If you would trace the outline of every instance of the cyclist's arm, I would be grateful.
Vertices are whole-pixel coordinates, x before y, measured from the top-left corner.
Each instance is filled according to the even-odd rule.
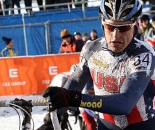
[[[80,91],[81,92],[89,78],[90,78],[90,73],[88,71],[84,72],[86,71],[81,71],[79,67],[77,67],[77,68],[73,75],[69,78],[64,86],[64,88],[72,90]]]
[[[151,82],[149,82],[151,77],[154,72],[155,61],[155,57],[152,57],[152,63],[150,60],[148,66],[144,67],[144,70],[140,70],[140,72],[137,68],[137,72],[132,73],[127,77],[126,78],[121,87],[121,89],[120,93],[118,93],[110,95],[96,96],[92,96],[84,94],[82,96],[81,107],[87,108],[93,110],[100,112],[116,115],[125,115],[129,114],[144,92],[148,84],[154,84]],[[153,90],[155,94],[155,89],[153,89]],[[139,67],[143,67],[143,66],[139,66]],[[147,69],[145,68],[147,67]]]
[[[81,92],[84,87],[86,83],[90,78],[91,77],[90,72],[89,70],[87,60],[88,62],[87,48],[86,50],[87,46],[84,46],[82,49],[80,56],[80,61],[78,65],[78,66],[75,71],[67,81],[65,85],[64,84],[64,88],[72,90],[80,91]]]

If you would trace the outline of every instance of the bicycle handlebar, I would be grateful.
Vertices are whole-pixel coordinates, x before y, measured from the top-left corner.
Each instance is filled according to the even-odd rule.
[[[10,107],[10,103],[13,103],[20,106],[22,105],[25,106],[29,104],[21,100],[19,101],[14,100],[6,101],[8,100],[3,100],[1,101],[0,102],[0,107]],[[48,106],[48,99],[46,98],[42,98],[40,99],[36,99],[30,100],[31,105],[34,106]]]
[[[0,107],[9,107],[12,105],[10,104],[15,104],[21,106],[25,106],[29,105],[36,106],[48,106],[49,105],[49,101],[48,98],[40,98],[42,99],[38,99],[28,100],[31,102],[27,103],[26,101],[22,100],[18,101],[14,100],[10,100],[9,102],[5,100],[0,101]],[[61,128],[59,124],[58,118],[56,113],[56,109],[55,111],[51,112],[50,111],[51,119],[53,123],[54,130],[61,130]]]

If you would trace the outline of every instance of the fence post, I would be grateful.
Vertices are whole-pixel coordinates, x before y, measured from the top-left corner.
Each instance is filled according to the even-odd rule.
[[[84,0],[82,0],[82,6],[83,18],[85,19],[86,18],[85,11],[85,4]]]
[[[26,56],[28,56],[28,50],[27,43],[26,30],[25,22],[24,18],[24,14],[22,14],[23,29],[24,36],[25,46]]]
[[[50,22],[48,21],[46,22],[45,23],[45,32],[46,46],[46,52],[47,54],[51,54],[51,47],[49,46],[51,46],[50,33]],[[50,47],[50,51],[49,49]]]
[[[68,11],[71,12],[70,5],[70,3],[68,3]]]

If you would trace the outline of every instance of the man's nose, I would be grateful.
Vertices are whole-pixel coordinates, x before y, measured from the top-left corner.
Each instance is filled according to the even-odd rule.
[[[118,28],[115,28],[113,32],[113,37],[116,39],[120,38],[120,32]]]

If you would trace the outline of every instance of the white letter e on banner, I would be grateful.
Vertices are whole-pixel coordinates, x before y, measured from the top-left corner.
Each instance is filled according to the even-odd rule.
[[[9,69],[9,76],[10,78],[14,78],[18,77],[18,69],[14,68],[16,69]]]
[[[58,67],[56,66],[50,66],[49,69],[49,75],[54,75],[58,74]]]

